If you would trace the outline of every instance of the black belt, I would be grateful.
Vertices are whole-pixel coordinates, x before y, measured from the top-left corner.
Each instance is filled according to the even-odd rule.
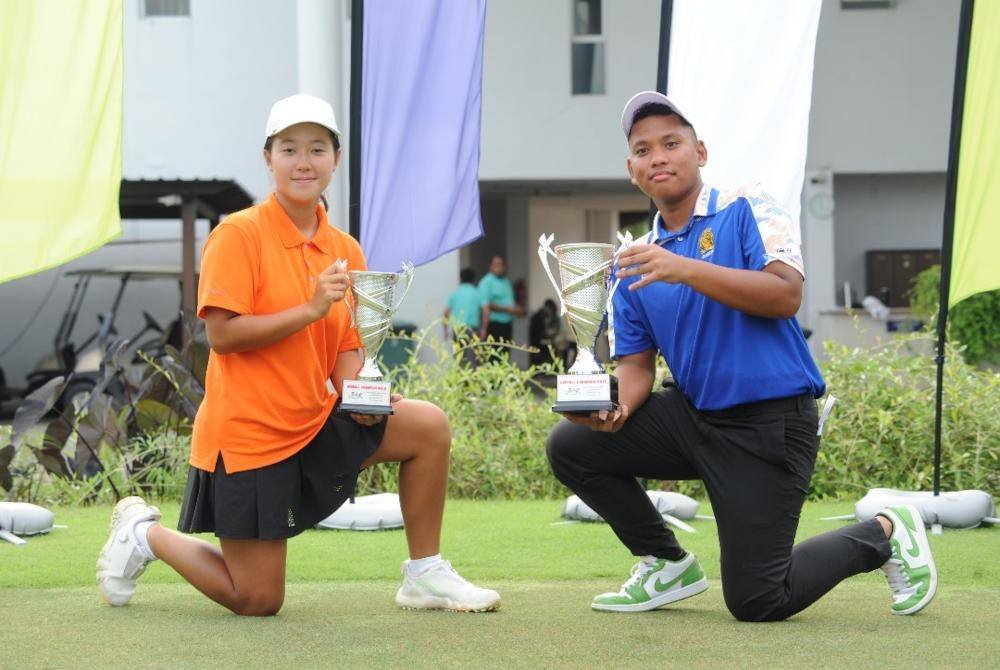
[[[743,418],[763,414],[773,414],[800,410],[810,406],[815,407],[815,399],[811,391],[797,396],[751,402],[719,410],[700,410],[700,413],[706,416],[720,418]]]

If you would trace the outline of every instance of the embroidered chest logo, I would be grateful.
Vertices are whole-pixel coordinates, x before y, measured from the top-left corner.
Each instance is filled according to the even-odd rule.
[[[699,251],[702,257],[705,258],[713,252],[715,247],[715,242],[714,235],[711,228],[706,228],[701,235],[699,239]]]

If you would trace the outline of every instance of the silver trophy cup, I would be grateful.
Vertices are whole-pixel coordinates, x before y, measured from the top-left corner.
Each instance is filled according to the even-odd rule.
[[[344,380],[340,411],[345,412],[369,414],[392,414],[389,382],[382,381],[383,375],[376,360],[376,356],[391,328],[392,318],[412,284],[414,270],[411,264],[404,262],[402,272],[351,271],[351,308],[352,321],[357,327],[364,351],[365,359],[357,380]]]
[[[578,351],[576,359],[566,375],[559,375],[557,382],[557,400],[554,412],[586,412],[614,409],[617,404],[617,379],[605,374],[596,356],[597,341],[606,324],[606,314],[618,282],[611,279],[612,267],[617,255],[632,242],[630,235],[619,235],[620,247],[616,250],[612,244],[592,243],[570,243],[552,247],[553,235],[540,236],[538,253],[549,279],[560,298],[561,314],[566,315],[568,324],[577,341]],[[558,283],[550,267],[549,257],[556,258],[558,269]]]

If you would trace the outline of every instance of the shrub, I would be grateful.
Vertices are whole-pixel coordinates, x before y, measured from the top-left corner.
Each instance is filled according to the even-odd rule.
[[[961,301],[949,310],[947,327],[949,339],[964,346],[964,356],[970,364],[1000,364],[1000,289],[973,295]],[[935,265],[917,274],[911,294],[911,308],[915,316],[927,322],[929,330],[934,330],[939,310],[941,266]]]
[[[546,435],[560,418],[550,410],[554,394],[538,382],[540,376],[556,374],[557,369],[549,365],[523,370],[510,363],[506,354],[509,345],[481,342],[474,337],[466,343],[442,342],[430,335],[433,325],[411,340],[415,344],[408,363],[392,372],[393,389],[406,397],[433,400],[450,418],[453,438],[449,496],[465,498],[500,498],[507,499],[548,498],[562,495],[563,489],[551,473],[544,451]],[[379,465],[362,474],[358,494],[375,490],[396,491],[396,465]],[[474,368],[463,361],[469,348],[475,351],[479,364]],[[421,357],[434,359],[430,363],[419,362]]]
[[[935,360],[925,352],[932,335],[917,332],[869,349],[852,348],[827,342],[824,374],[829,391],[840,401],[826,426],[812,482],[812,497],[859,497],[869,488],[881,486],[911,490],[931,490],[933,483]],[[947,344],[943,394],[942,461],[942,490],[982,488],[994,494],[1000,487],[1000,374],[974,368],[964,360],[960,346]]]
[[[453,440],[449,495],[458,498],[495,499],[558,498],[569,493],[551,474],[544,452],[545,438],[560,418],[549,410],[555,393],[539,381],[560,371],[551,364],[523,371],[509,362],[504,352],[511,346],[471,339],[467,344],[445,343],[428,335],[430,328],[417,337],[403,337],[414,345],[408,362],[389,373],[395,390],[407,397],[429,399],[450,416]],[[87,404],[73,425],[57,417],[41,435],[19,436],[17,429],[0,427],[0,483],[8,498],[70,504],[111,500],[130,491],[176,500],[183,494],[189,443],[187,418],[199,398],[184,391],[199,375],[185,373],[178,353],[165,362],[153,361],[143,368],[147,392],[163,380],[178,400],[164,405],[120,404],[109,410],[101,399]],[[829,390],[840,400],[826,427],[812,482],[811,498],[856,498],[875,486],[924,490],[932,487],[935,369],[933,357],[926,354],[931,335],[915,332],[867,350],[827,343],[827,358],[823,366]],[[964,361],[961,347],[949,343],[945,370],[942,489],[982,488],[994,494],[1000,487],[1000,374],[975,368]],[[360,474],[358,494],[396,490],[398,465],[378,465]],[[701,482],[648,482],[649,486],[703,497]],[[86,436],[98,446],[93,455],[78,442]],[[465,361],[468,350],[476,351],[479,364],[473,368]],[[93,472],[81,469],[80,462],[100,465]],[[660,361],[657,380],[670,373]]]
[[[167,345],[156,359],[138,351],[138,360],[133,360],[128,340],[120,338],[110,342],[101,361],[100,374],[86,399],[77,405],[57,402],[71,384],[73,377],[55,377],[26,397],[18,408],[8,434],[0,434],[0,484],[9,499],[71,503],[105,499],[114,501],[129,493],[157,496],[174,495],[175,479],[186,474],[187,436],[202,398],[208,346],[202,323],[189,314],[185,314],[186,344],[181,352]],[[42,431],[37,428],[45,416],[52,416]]]

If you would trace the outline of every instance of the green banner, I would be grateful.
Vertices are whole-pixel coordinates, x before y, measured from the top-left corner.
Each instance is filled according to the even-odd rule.
[[[1000,0],[980,0],[974,4],[968,59],[956,195],[952,266],[949,300],[950,307],[976,293],[1000,288],[1000,169]]]
[[[118,200],[122,173],[123,81],[123,0],[0,0],[0,215],[0,283],[58,266],[95,249],[121,234]]]

